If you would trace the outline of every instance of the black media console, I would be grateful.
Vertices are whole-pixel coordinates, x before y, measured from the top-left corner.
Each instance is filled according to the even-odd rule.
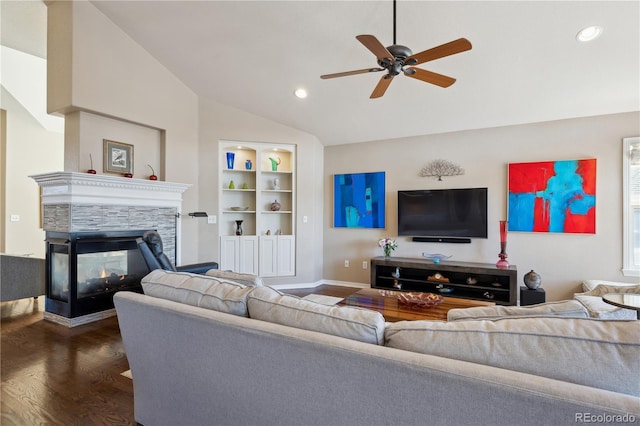
[[[498,268],[493,264],[447,261],[441,261],[438,265],[431,260],[418,258],[382,257],[371,258],[371,287],[379,289],[410,291],[419,291],[437,293],[447,296],[470,299],[492,301],[501,305],[517,305],[517,269],[514,264],[506,268]]]

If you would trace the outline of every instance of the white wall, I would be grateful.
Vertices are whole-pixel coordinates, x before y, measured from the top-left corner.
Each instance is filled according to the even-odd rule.
[[[69,2],[56,1],[48,3],[48,110],[60,112],[70,116],[65,129],[65,171],[86,171],[89,167],[88,152],[92,153],[95,170],[102,170],[102,150],[97,151],[103,138],[111,138],[134,145],[136,177],[146,177],[145,164],[163,160],[156,174],[169,181],[198,185],[198,170],[193,165],[198,163],[198,99],[194,93],[92,5],[87,1]],[[197,241],[197,224],[183,221],[180,243],[181,263],[198,262]],[[198,203],[197,189],[193,188],[184,192],[183,211],[193,211]]]
[[[6,155],[0,168],[4,168],[4,173],[0,173],[3,178],[0,185],[4,187],[5,199],[5,210],[1,216],[5,222],[4,233],[0,238],[5,240],[4,251],[13,254],[32,254],[37,257],[45,257],[44,232],[41,228],[40,217],[39,188],[35,181],[27,176],[63,168],[63,134],[48,131],[10,94],[2,87],[0,108],[6,109]],[[19,215],[20,221],[10,222],[11,215]]]
[[[230,107],[225,106],[213,101],[200,99],[199,199],[197,210],[206,211],[210,214],[218,211],[217,199],[219,190],[217,166],[222,163],[218,157],[218,140],[279,143],[296,145],[297,153],[297,200],[296,212],[297,216],[296,233],[296,276],[289,278],[266,279],[267,284],[306,284],[318,282],[322,277],[322,207],[324,186],[322,177],[323,147],[315,136]],[[208,225],[205,220],[199,220],[199,253],[209,253],[209,259],[219,259],[219,234],[218,225]],[[308,217],[307,223],[302,222],[303,215]],[[194,220],[186,218],[183,222]]]
[[[601,279],[630,282],[638,281],[622,276],[622,138],[640,134],[640,112],[629,113],[489,129],[329,147],[325,148],[324,184],[326,188],[324,200],[325,227],[323,256],[324,262],[323,278],[331,280],[364,283],[370,283],[369,270],[362,270],[362,261],[382,254],[376,243],[379,238],[397,236],[397,190],[410,189],[489,187],[488,214],[489,222],[488,239],[474,239],[471,244],[414,243],[407,237],[398,237],[399,248],[392,255],[418,257],[424,252],[453,255],[451,260],[496,263],[499,250],[498,220],[506,219],[507,205],[507,163],[588,158],[597,158],[596,235],[581,235],[510,232],[507,250],[510,263],[518,266],[518,285],[522,284],[522,276],[532,268],[541,275],[548,300],[558,300],[570,297],[579,290],[579,282],[584,279]],[[373,172],[386,170],[387,210],[387,229],[381,230],[333,228],[333,175],[343,173]],[[419,171],[427,162],[440,158],[454,161],[467,171],[463,176],[446,177],[441,181],[417,176]],[[344,268],[344,259],[350,259],[350,268]]]

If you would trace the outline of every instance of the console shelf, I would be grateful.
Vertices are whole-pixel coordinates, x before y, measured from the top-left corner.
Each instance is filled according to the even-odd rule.
[[[465,262],[446,261],[436,264],[431,260],[416,258],[377,257],[371,259],[371,287],[379,289],[409,291],[420,291],[436,293],[454,297],[478,300],[491,301],[503,305],[517,305],[517,269],[514,264],[506,268],[499,268],[492,264]]]

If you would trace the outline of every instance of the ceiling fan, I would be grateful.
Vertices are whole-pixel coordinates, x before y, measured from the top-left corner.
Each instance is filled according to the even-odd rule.
[[[469,50],[473,47],[466,38],[461,38],[415,54],[406,46],[396,44],[396,0],[393,1],[393,45],[385,48],[374,35],[359,35],[355,37],[360,42],[376,56],[379,67],[322,75],[321,79],[326,79],[373,72],[388,71],[383,75],[369,98],[378,98],[384,95],[393,78],[401,73],[409,77],[413,78],[445,88],[450,86],[457,80],[451,77],[414,67],[416,65]]]

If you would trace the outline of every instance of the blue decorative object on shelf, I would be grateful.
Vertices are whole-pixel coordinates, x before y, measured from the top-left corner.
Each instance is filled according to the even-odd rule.
[[[234,167],[235,153],[231,152],[227,152],[226,154],[227,166],[228,169],[233,169]]]
[[[245,165],[246,170],[251,170],[252,168],[252,161],[250,160],[246,160]]]

